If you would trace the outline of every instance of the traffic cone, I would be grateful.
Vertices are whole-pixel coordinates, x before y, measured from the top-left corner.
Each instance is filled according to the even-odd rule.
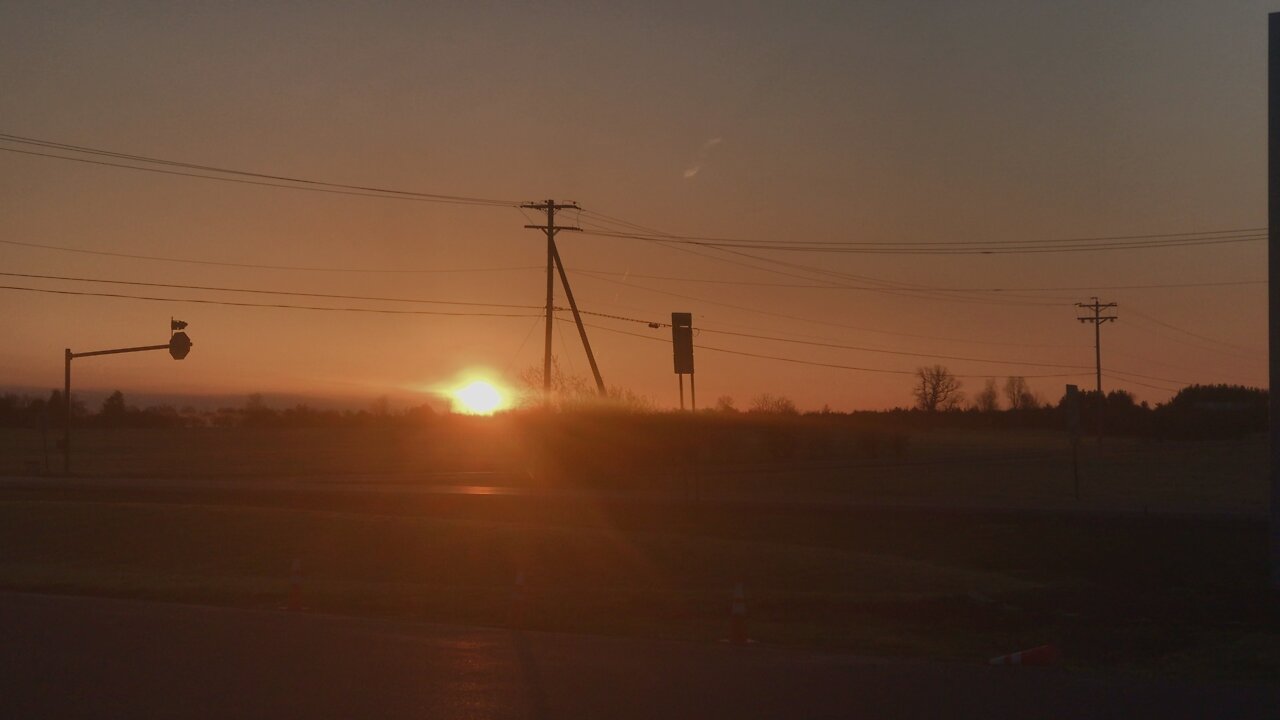
[[[990,660],[990,665],[1050,666],[1057,664],[1060,660],[1060,654],[1056,646],[1051,644],[1046,644],[1022,651],[995,657]]]
[[[512,593],[508,617],[508,626],[512,628],[519,628],[523,626],[525,617],[526,594],[525,591],[525,577],[522,570],[518,570],[516,574],[515,583]]]
[[[295,559],[292,564],[291,569],[290,583],[285,610],[293,612],[297,612],[302,610],[301,597],[301,560]]]
[[[749,642],[747,630],[747,611],[743,584],[739,582],[735,586],[731,608],[729,642],[736,644],[745,644]]]

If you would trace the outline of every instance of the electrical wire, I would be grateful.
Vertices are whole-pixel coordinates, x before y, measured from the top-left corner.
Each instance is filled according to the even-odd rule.
[[[670,292],[610,279],[584,275],[593,279],[643,290],[649,292],[676,297],[716,306],[739,310],[759,315],[803,322],[820,325],[893,336],[997,346],[1024,347],[1078,348],[1078,345],[1025,343],[986,341],[964,338],[937,336],[889,331],[870,328],[763,310],[751,307],[711,300],[696,296]]]
[[[0,244],[63,252],[109,257],[208,266],[274,270],[335,273],[378,274],[424,274],[447,273],[491,272],[542,270],[543,266],[518,266],[475,268],[358,268],[284,265],[217,261],[94,250],[5,239],[0,239]]]
[[[21,278],[109,284],[146,287],[271,295],[332,299],[429,304],[515,309],[539,309],[545,306],[460,301],[334,294],[240,288],[183,284],[160,283],[39,274],[6,272],[0,271],[0,276]]]
[[[393,198],[440,203],[497,206],[512,206],[520,201],[432,193],[343,183],[326,182],[303,178],[212,166],[118,152],[85,146],[57,142],[4,133],[0,133],[0,141],[18,144],[171,167],[177,167],[200,172],[181,172],[46,153],[0,147],[8,152],[121,168],[231,182],[245,182],[249,184],[363,196]],[[235,177],[220,177],[201,173],[219,173]],[[253,178],[258,180],[241,180],[236,178]]]
[[[86,296],[158,302],[173,302],[226,306],[338,312],[366,313],[400,315],[460,316],[477,317],[513,317],[526,318],[539,316],[531,313],[506,313],[475,311],[405,310],[347,307],[333,307],[267,303],[256,303],[222,300],[164,297],[27,287],[4,285],[0,285],[0,290],[20,291],[71,296]]]
[[[1156,241],[1189,237],[1200,238],[1215,236],[1236,236],[1265,234],[1268,230],[1267,226],[1181,232],[1096,236],[1046,239],[986,241],[806,241],[795,243],[784,243],[776,241],[750,240],[726,237],[672,234],[593,211],[588,212],[593,215],[616,224],[626,226],[658,239],[698,241],[760,245],[839,246],[893,247],[930,246],[950,247],[965,246],[1035,245],[1040,244],[1051,245],[1108,242]]]
[[[938,292],[965,292],[998,293],[1023,292],[1055,292],[1072,291],[1076,292],[1130,290],[1199,288],[1258,285],[1266,285],[1268,280],[1230,280],[1223,281],[1188,283],[1170,283],[1130,285],[1080,286],[987,288],[936,287],[932,289]],[[719,285],[834,290],[871,290],[872,288],[824,283],[817,284],[781,283],[758,281],[742,281],[682,276],[673,276],[599,270],[595,269],[579,269],[575,272],[594,275]]]
[[[707,351],[819,367],[877,373],[914,376],[918,373],[914,370],[899,370],[880,368],[873,368],[840,364],[819,362],[795,358],[747,352],[707,345],[699,343],[696,348],[700,351]],[[584,323],[585,326],[604,331],[655,341],[666,343],[664,339],[590,323]],[[1021,376],[1028,379],[1079,377],[1089,375],[1088,371],[1087,372],[1069,373],[1027,375]],[[967,379],[978,378],[986,379],[989,375],[956,374],[955,377]],[[562,318],[558,321],[568,323],[573,321]]]
[[[1216,245],[1263,241],[1268,236],[1261,233],[1230,235],[1205,235],[1197,237],[1181,237],[1171,236],[1158,240],[1120,240],[1100,242],[1048,245],[1032,244],[1036,241],[1024,241],[1019,245],[990,242],[986,244],[946,243],[929,243],[945,247],[914,247],[904,243],[886,243],[874,245],[853,243],[839,245],[804,242],[794,243],[771,243],[763,241],[705,240],[666,235],[649,235],[588,229],[583,234],[609,238],[645,240],[726,249],[731,248],[773,251],[867,255],[988,255],[1056,253],[1151,249]]]
[[[922,358],[933,360],[947,360],[1036,367],[1089,370],[1092,366],[982,358],[930,353],[922,353],[826,342],[800,340],[759,334],[713,329],[705,327],[698,327],[694,329],[704,333],[834,349],[850,350]],[[580,308],[580,314],[647,325],[651,327],[671,327],[670,323],[661,322],[584,310]],[[567,308],[555,308],[562,311]]]
[[[1127,305],[1125,309],[1126,313],[1131,313],[1147,321],[1174,331],[1211,343],[1231,348],[1246,353],[1254,352],[1249,348],[1247,348],[1206,336],[1195,333],[1162,321]]]

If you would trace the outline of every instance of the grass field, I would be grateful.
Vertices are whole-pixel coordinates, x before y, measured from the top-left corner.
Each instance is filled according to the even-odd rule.
[[[1071,667],[1271,682],[1280,670],[1280,629],[1275,603],[1266,595],[1265,448],[1257,441],[1165,445],[1113,442],[1102,457],[1087,451],[1082,462],[1084,501],[1072,500],[1070,465],[1056,435],[938,432],[913,435],[906,455],[767,463],[705,462],[699,470],[704,502],[687,502],[688,464],[609,478],[510,472],[502,481],[555,488],[627,488],[648,491],[643,502],[629,496],[447,497],[401,493],[396,486],[440,479],[419,474],[449,469],[497,469],[520,458],[511,447],[422,449],[411,434],[322,431],[116,432],[83,437],[85,474],[239,479],[237,483],[136,491],[106,484],[0,487],[0,588],[276,608],[285,602],[293,560],[301,561],[304,602],[311,611],[495,625],[508,622],[517,571],[527,577],[525,622],[541,629],[711,640],[725,636],[732,585],[741,580],[748,590],[752,635],[763,642],[973,661],[1045,642],[1059,643]],[[305,487],[272,493],[283,478],[358,473],[370,491],[323,492]],[[869,501],[922,500],[892,510]],[[776,496],[809,498],[800,505],[770,502]],[[30,441],[11,433],[3,437],[12,449]]]
[[[1264,600],[1265,527],[1258,522],[1162,519],[1090,520],[1016,515],[859,512],[808,513],[732,512],[675,513],[661,508],[581,507],[490,512],[481,503],[462,513],[388,515],[235,503],[224,505],[79,501],[63,498],[0,500],[0,587],[30,591],[102,595],[267,608],[284,604],[293,560],[301,560],[304,603],[312,611],[495,625],[508,622],[517,570],[527,577],[527,625],[539,629],[713,640],[726,634],[731,587],[740,579],[748,589],[753,636],[763,642],[850,649],[861,652],[977,661],[1002,652],[1050,641],[1061,645],[1070,665],[1251,680],[1271,678],[1280,667],[1280,633]]]
[[[266,483],[284,477],[322,478],[357,474],[367,481],[458,482],[431,473],[479,471],[498,473],[496,484],[552,488],[622,489],[677,494],[689,492],[696,474],[701,491],[726,494],[841,495],[862,499],[919,498],[1024,504],[1076,502],[1071,457],[1063,433],[942,431],[903,433],[905,449],[898,453],[867,446],[862,435],[849,434],[847,448],[825,437],[821,450],[800,450],[795,458],[775,461],[753,447],[758,437],[745,431],[741,457],[709,452],[695,466],[690,456],[659,445],[647,450],[643,464],[607,456],[580,464],[548,462],[525,440],[509,438],[500,427],[460,420],[455,428],[260,429],[230,428],[143,430],[81,429],[74,438],[74,471],[81,476],[111,477],[248,478]],[[1101,456],[1092,442],[1083,442],[1079,459],[1082,505],[1198,511],[1265,512],[1268,500],[1265,441],[1256,438],[1238,441],[1158,443],[1121,439],[1109,440]],[[0,429],[0,476],[43,472],[45,455],[38,431]],[[60,471],[60,457],[50,455],[50,469]]]

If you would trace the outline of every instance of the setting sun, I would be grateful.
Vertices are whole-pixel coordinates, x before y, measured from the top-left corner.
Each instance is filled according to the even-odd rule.
[[[462,411],[469,414],[491,414],[503,406],[503,396],[494,385],[484,381],[474,381],[454,391],[453,395],[454,399]]]

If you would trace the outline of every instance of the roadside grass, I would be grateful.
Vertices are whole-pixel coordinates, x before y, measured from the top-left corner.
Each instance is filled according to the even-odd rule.
[[[764,642],[859,649],[869,652],[954,657],[972,656],[981,638],[913,631],[879,612],[879,608],[968,601],[967,596],[1018,593],[1037,584],[996,573],[826,546],[738,540],[689,534],[416,517],[376,516],[305,510],[156,504],[0,501],[0,587],[11,590],[108,596],[271,609],[285,605],[293,560],[300,560],[303,603],[310,611],[502,626],[511,620],[516,572],[525,574],[523,623],[536,629],[707,640],[725,637],[732,587],[740,580],[748,588],[753,636]]]
[[[650,448],[651,460],[635,466],[619,461],[598,472],[575,471],[541,472],[527,442],[497,426],[459,419],[437,428],[360,428],[254,429],[242,428],[77,430],[74,469],[78,475],[102,477],[242,478],[268,485],[279,478],[323,479],[352,474],[369,483],[487,483],[547,489],[629,490],[679,497],[697,493],[791,497],[816,496],[872,500],[916,500],[1039,506],[1265,513],[1269,495],[1266,467],[1266,443],[1261,439],[1160,443],[1118,438],[1108,440],[1104,454],[1086,440],[1080,452],[1080,499],[1076,499],[1071,457],[1062,432],[945,430],[911,432],[903,454],[863,448],[855,433],[829,447],[830,457],[808,454],[786,461],[725,457],[705,458],[695,470],[688,456],[664,447]],[[38,431],[0,428],[0,474],[27,474],[31,467],[42,469],[44,455]],[[432,473],[495,472],[498,476],[460,477]],[[754,431],[746,427],[735,439],[750,446]],[[60,469],[60,457],[51,449],[50,469]]]
[[[730,592],[738,580],[747,587],[752,637],[764,642],[888,655],[976,661],[1047,642],[1059,643],[1071,667],[1268,682],[1280,668],[1275,617],[1255,600],[1264,585],[1265,531],[1236,525],[1134,520],[1111,522],[1013,516],[981,518],[883,513],[668,516],[660,510],[558,514],[535,510],[516,517],[484,510],[472,516],[389,515],[300,508],[87,501],[63,498],[0,501],[0,588],[274,609],[285,605],[293,560],[300,560],[303,603],[308,611],[499,626],[510,622],[516,572],[525,573],[523,625],[535,629],[715,641],[727,633]]]

